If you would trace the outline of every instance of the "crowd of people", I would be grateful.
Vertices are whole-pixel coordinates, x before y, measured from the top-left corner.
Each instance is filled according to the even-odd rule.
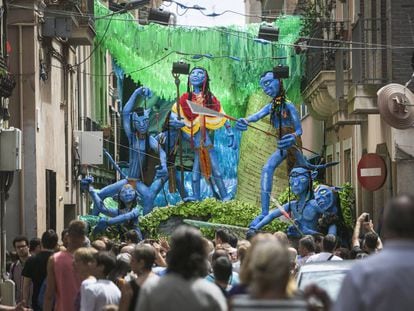
[[[256,310],[265,309],[302,310],[355,310],[409,310],[414,303],[414,296],[410,294],[414,287],[414,248],[414,196],[402,195],[393,199],[386,207],[383,221],[385,246],[375,231],[372,222],[365,213],[358,217],[350,247],[341,247],[333,235],[319,236],[305,236],[295,242],[290,241],[284,232],[259,233],[250,240],[239,239],[231,232],[221,229],[216,231],[214,240],[207,240],[195,227],[179,226],[169,239],[147,239],[140,241],[136,231],[127,232],[124,243],[117,243],[103,236],[91,242],[87,237],[87,225],[79,220],[74,220],[62,234],[60,245],[56,233],[52,230],[45,231],[40,240],[40,247],[35,242],[31,243],[24,237],[16,237],[13,242],[17,257],[9,267],[10,277],[16,284],[16,307],[0,306],[0,310],[122,310],[148,311],[177,310]],[[362,259],[355,263],[345,279],[337,300],[332,302],[326,292],[314,285],[302,292],[297,289],[295,278],[298,269],[306,263],[337,260]]]

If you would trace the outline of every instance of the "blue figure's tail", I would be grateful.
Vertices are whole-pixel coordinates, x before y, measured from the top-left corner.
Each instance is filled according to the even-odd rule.
[[[330,162],[323,164],[316,165],[309,162],[307,158],[305,157],[301,151],[302,150],[297,149],[296,156],[296,166],[304,167],[305,168],[312,170],[316,170],[325,169],[329,167],[335,166],[336,165],[340,163],[336,161],[333,162]]]

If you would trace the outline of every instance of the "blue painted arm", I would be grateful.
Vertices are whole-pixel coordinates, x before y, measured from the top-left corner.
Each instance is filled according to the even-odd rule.
[[[288,149],[294,145],[296,141],[296,137],[300,136],[302,135],[302,131],[301,122],[299,115],[295,107],[292,103],[286,103],[286,108],[289,112],[290,118],[295,130],[295,132],[290,134],[285,134],[278,142],[278,148],[282,150],[284,150]]]
[[[256,122],[269,114],[270,114],[272,105],[273,104],[269,103],[256,113],[246,118],[241,118],[236,121],[236,129],[243,131],[247,130],[248,123],[252,122]]]
[[[166,158],[166,154],[164,150],[161,147],[156,139],[152,136],[150,136],[149,139],[150,148],[154,151],[158,153],[160,161],[161,167],[161,169],[158,169],[156,175],[158,177],[164,177],[168,175],[167,169]]]
[[[332,234],[336,236],[337,234],[337,226],[334,224],[333,224],[329,226],[328,230],[328,234]]]
[[[122,117],[123,127],[125,132],[128,139],[129,140],[132,132],[131,128],[130,119],[130,115],[134,108],[135,102],[138,96],[140,96],[151,97],[152,95],[151,91],[147,88],[143,87],[138,87],[133,93],[123,108],[122,113]]]
[[[256,122],[261,119],[270,114],[272,105],[271,103],[270,103],[266,105],[260,110],[254,114],[246,118],[247,121],[250,122]]]
[[[126,179],[121,179],[121,180],[113,184],[107,186],[99,190],[98,193],[99,197],[103,200],[108,197],[111,197],[119,193],[123,186],[128,183],[128,180]]]
[[[101,218],[97,224],[94,229],[94,234],[104,231],[107,227],[126,222],[135,219],[133,218],[138,219],[139,213],[138,209],[136,208],[125,214],[118,215],[114,217],[109,219],[103,218]]]
[[[302,134],[302,130],[300,117],[298,112],[295,106],[291,103],[287,103],[287,107],[289,110],[290,115],[295,129],[295,135],[297,136],[301,136]]]
[[[112,217],[119,215],[117,211],[106,207],[103,201],[100,197],[95,189],[94,190],[92,186],[90,186],[89,193],[91,197],[94,204],[94,208],[93,209],[92,214],[96,216],[100,213]]]
[[[281,216],[282,214],[282,212],[277,208],[272,211],[266,216],[256,225],[252,228],[255,230],[259,230],[263,227],[268,224],[275,219]],[[291,211],[290,210],[290,206],[288,202],[281,207],[287,212]]]
[[[136,219],[139,217],[139,212],[138,208],[135,208],[130,211],[130,212],[123,214],[119,215],[108,220],[108,225],[115,225],[117,224],[126,222],[131,220]]]
[[[169,120],[169,124],[170,130],[176,129],[177,130],[185,126],[185,123],[183,121],[179,120],[177,114],[173,112],[171,112]]]
[[[229,147],[233,149],[237,149],[237,142],[234,135],[231,125],[228,119],[225,123],[226,135],[229,139],[228,146]]]

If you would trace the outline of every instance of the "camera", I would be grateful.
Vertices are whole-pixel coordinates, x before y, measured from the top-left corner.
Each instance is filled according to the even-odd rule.
[[[281,79],[289,78],[289,68],[290,67],[279,64],[281,65],[276,66],[273,68],[273,72],[274,78]]]
[[[369,222],[370,221],[370,217],[368,213],[366,216],[365,214],[364,222]]]
[[[183,74],[188,75],[190,70],[190,65],[182,61],[178,61],[180,62],[175,62],[173,63],[172,72],[174,74]]]

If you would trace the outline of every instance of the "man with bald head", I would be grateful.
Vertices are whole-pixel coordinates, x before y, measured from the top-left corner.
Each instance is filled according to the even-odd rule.
[[[385,236],[386,240],[382,252],[375,254],[355,265],[346,277],[344,281],[336,303],[333,310],[337,311],[346,310],[374,310],[378,311],[387,310],[412,310],[414,303],[413,287],[414,273],[414,231],[414,196],[406,194],[395,197],[391,200],[385,208],[384,221]]]

